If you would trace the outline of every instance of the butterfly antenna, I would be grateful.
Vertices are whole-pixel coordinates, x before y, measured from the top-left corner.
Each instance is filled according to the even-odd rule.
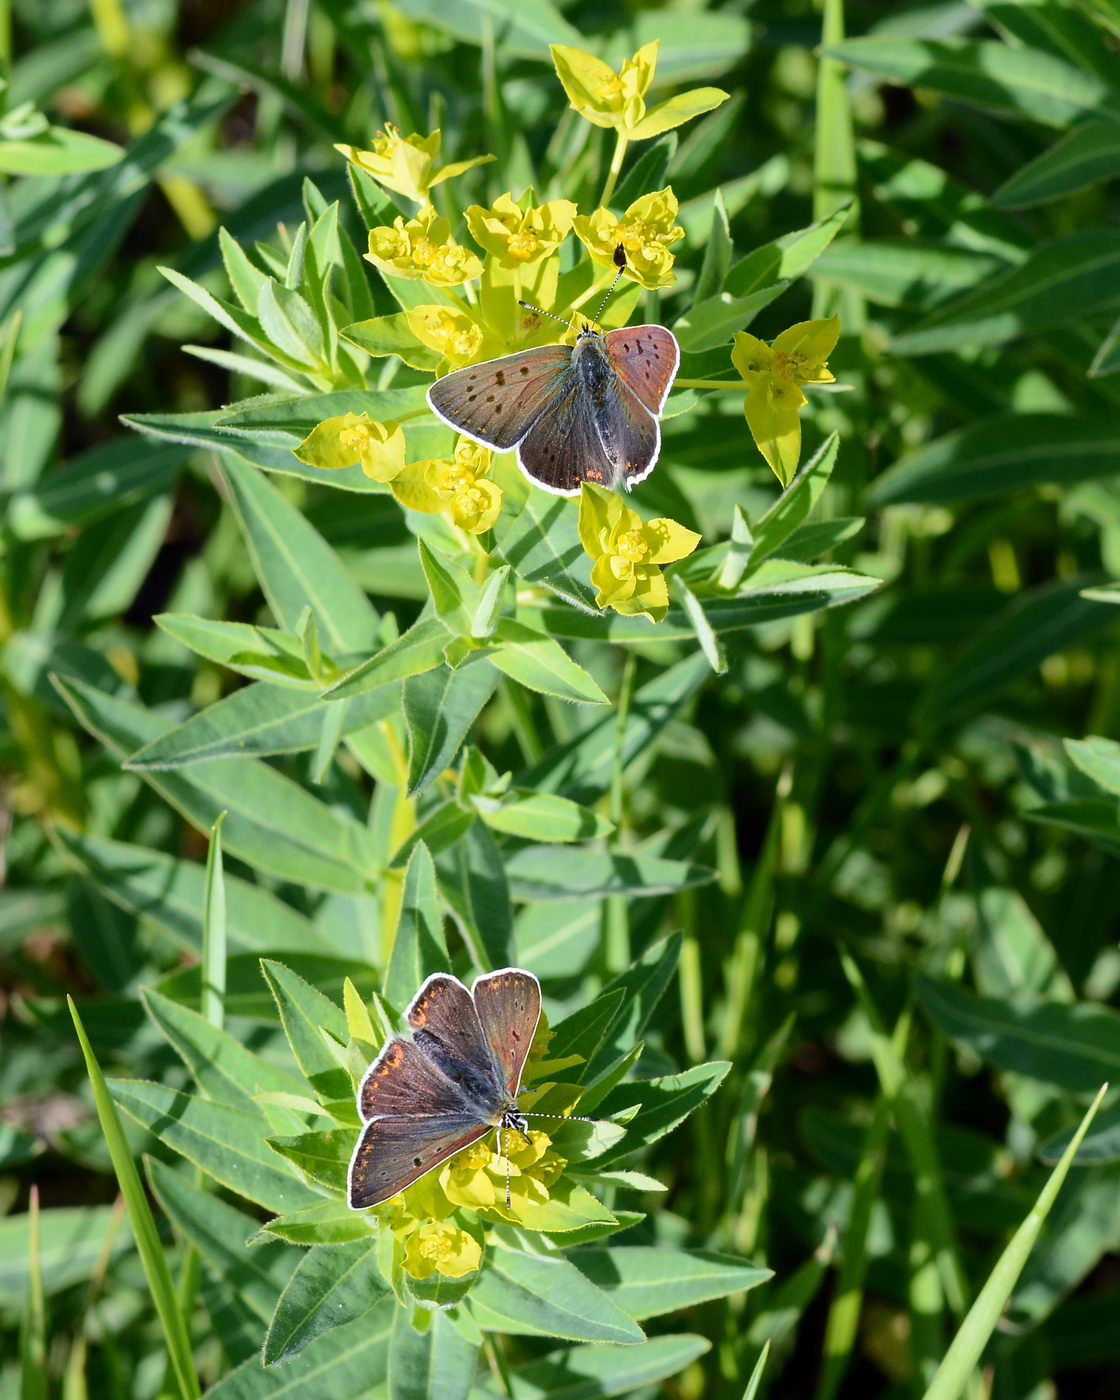
[[[616,246],[613,257],[613,261],[618,270],[615,277],[602,300],[595,316],[595,323],[599,324],[602,313],[614,292],[621,277],[627,265],[626,255],[624,247],[621,243]]]
[[[506,1136],[505,1143],[506,1179],[506,1204],[507,1210],[511,1210],[512,1206],[511,1187],[511,1164],[509,1154],[509,1130],[506,1126],[505,1131]]]
[[[545,310],[523,300],[519,299],[518,304],[522,307],[538,314],[552,318],[569,327],[569,329],[576,330],[577,328],[571,321],[554,313]]]

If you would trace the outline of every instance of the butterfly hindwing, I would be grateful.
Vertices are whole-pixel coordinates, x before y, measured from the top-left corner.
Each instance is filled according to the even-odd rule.
[[[664,327],[651,324],[617,329],[607,332],[604,338],[609,358],[620,378],[652,415],[659,415],[679,366],[679,346],[674,336]]]
[[[593,404],[573,381],[565,394],[542,413],[518,447],[517,456],[519,464],[527,476],[546,490],[559,495],[578,495],[582,481],[587,480],[609,487],[615,476],[615,469],[605,451],[594,421]]]
[[[438,417],[470,438],[501,452],[511,449],[524,437],[561,389],[571,366],[571,347],[561,344],[526,350],[453,372],[436,381],[427,392],[427,401]]]
[[[348,1175],[348,1198],[351,1209],[362,1209],[379,1204],[397,1194],[425,1174],[490,1131],[490,1125],[464,1114],[412,1115],[378,1117],[366,1124],[351,1159]]]
[[[540,987],[536,977],[521,969],[508,968],[476,979],[471,991],[487,1041],[504,1074],[508,1093],[513,1097],[517,1093],[524,1064],[539,1021],[541,1005]]]

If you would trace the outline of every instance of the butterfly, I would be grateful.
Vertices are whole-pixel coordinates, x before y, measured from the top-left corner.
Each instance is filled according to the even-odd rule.
[[[554,495],[577,496],[584,481],[629,489],[650,474],[661,451],[659,417],[679,365],[679,345],[670,331],[658,325],[643,325],[602,332],[585,322],[573,346],[560,344],[524,350],[450,373],[435,382],[427,391],[427,404],[441,420],[476,442],[500,452],[516,448],[518,465],[528,478]],[[621,277],[626,258],[620,246],[615,259]]]
[[[477,978],[469,991],[458,978],[441,972],[426,978],[406,1012],[412,1038],[390,1037],[364,1076],[357,1092],[358,1109],[364,1126],[348,1167],[348,1202],[355,1211],[381,1204],[495,1128],[506,1135],[508,1165],[508,1133],[519,1133],[529,1142],[526,1119],[516,1106],[521,1076],[540,1016],[541,997],[538,979],[527,970],[507,968]],[[507,1207],[511,1200],[507,1173]]]

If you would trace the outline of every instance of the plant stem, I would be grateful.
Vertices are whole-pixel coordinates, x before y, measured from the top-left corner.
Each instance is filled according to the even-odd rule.
[[[608,206],[615,189],[629,142],[627,137],[620,131],[616,137],[616,145],[605,185],[599,202],[602,207]]]

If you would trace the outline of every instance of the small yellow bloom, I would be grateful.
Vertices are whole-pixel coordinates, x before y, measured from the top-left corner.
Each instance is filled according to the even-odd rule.
[[[375,135],[370,151],[337,143],[335,149],[385,187],[422,204],[427,203],[430,188],[475,166],[496,159],[492,154],[447,165],[437,170],[434,163],[441,147],[441,133],[438,129],[425,138],[415,133],[403,138],[392,124],[386,123],[385,131]]]
[[[620,218],[604,207],[597,210],[593,215],[574,218],[574,229],[596,263],[607,268],[613,268],[616,249],[621,244],[626,254],[624,274],[649,289],[669,287],[674,282],[672,245],[684,236],[684,229],[675,223],[679,206],[671,187],[638,198]]]
[[[421,305],[404,312],[409,329],[420,343],[446,357],[455,368],[475,362],[483,343],[483,331],[466,311],[443,305]]]
[[[625,615],[645,615],[655,622],[662,620],[668,608],[668,588],[659,566],[678,561],[694,551],[702,537],[667,517],[645,522],[614,493],[584,482],[579,513],[579,534],[585,550],[593,562],[591,579],[598,591],[596,601],[601,610],[608,606]]]
[[[365,475],[378,482],[390,482],[405,466],[405,437],[400,425],[393,421],[383,423],[369,418],[366,412],[360,414],[350,413],[322,421],[292,452],[300,460],[310,465],[328,469],[345,468],[359,462]]]
[[[729,95],[718,88],[700,88],[681,94],[647,110],[644,99],[655,73],[659,40],[644,46],[616,72],[605,63],[583,50],[563,45],[551,45],[551,52],[557,74],[573,109],[591,123],[601,127],[613,128],[629,141],[649,139],[721,104]]]
[[[424,1279],[437,1272],[450,1278],[460,1278],[477,1270],[481,1261],[481,1244],[471,1235],[446,1221],[431,1221],[422,1225],[407,1237],[404,1254],[404,1268],[413,1278]]]
[[[577,207],[572,201],[557,199],[538,206],[527,201],[526,196],[516,203],[508,192],[499,197],[489,209],[474,204],[465,212],[468,227],[475,241],[504,268],[513,269],[539,262],[557,249],[570,231]]]
[[[452,287],[473,280],[481,274],[483,264],[477,256],[451,239],[450,222],[439,216],[430,205],[419,210],[416,217],[407,222],[399,215],[391,226],[379,226],[369,231],[369,250],[364,256],[386,275],[424,281],[433,286]]]
[[[780,334],[770,345],[746,332],[736,333],[731,357],[733,365],[749,388],[743,404],[746,420],[758,448],[784,487],[788,485],[797,469],[801,444],[799,410],[807,401],[800,384],[834,382],[826,363],[839,338],[840,320],[835,316],[798,323]]]
[[[409,464],[392,482],[393,493],[402,505],[426,513],[448,512],[453,524],[472,534],[478,534],[490,528],[498,518],[502,503],[502,490],[497,484],[487,479],[492,459],[491,451],[465,438],[460,438],[452,460],[426,460]]]

